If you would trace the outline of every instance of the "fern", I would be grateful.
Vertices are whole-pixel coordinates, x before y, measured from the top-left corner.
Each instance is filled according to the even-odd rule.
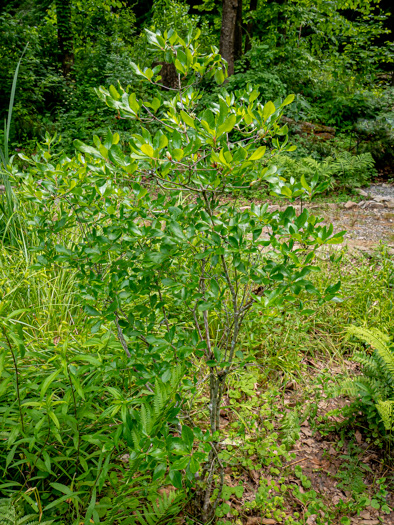
[[[367,182],[375,170],[374,165],[374,159],[370,153],[366,153],[358,155],[353,155],[348,152],[341,152],[334,157],[330,156],[320,162],[311,157],[295,158],[288,156],[283,156],[276,159],[276,163],[283,173],[293,177],[298,180],[304,175],[308,179],[316,175],[322,180],[331,179],[332,184],[337,179],[349,184],[354,184],[359,185]]]
[[[389,431],[393,429],[394,425],[394,400],[388,400],[384,401],[380,400],[376,403],[376,407],[381,417],[386,430]]]
[[[347,331],[351,335],[353,335],[361,339],[366,343],[370,345],[374,348],[378,350],[384,350],[387,346],[391,339],[385,334],[375,328],[367,329],[363,327],[350,326]]]
[[[50,521],[40,522],[36,514],[23,515],[21,508],[17,505],[15,501],[10,498],[6,499],[0,499],[0,525],[49,525],[53,524],[53,520]]]
[[[142,478],[133,479],[134,486],[128,488],[125,493],[119,494],[113,501],[113,505],[106,517],[105,521],[105,525],[111,525],[124,523],[136,525],[163,525],[167,523],[174,525],[176,516],[180,513],[186,502],[186,496],[184,492],[180,491],[172,491],[167,494],[157,495],[157,486],[153,485],[150,488],[151,495],[144,499],[145,504],[143,508],[137,493],[141,488],[138,483]]]
[[[356,352],[353,359],[361,365],[363,375],[343,381],[336,390],[337,395],[345,394],[357,398],[368,417],[371,411],[371,407],[374,414],[377,419],[382,422],[386,431],[391,431],[394,427],[394,345],[390,343],[390,337],[376,329],[368,329],[361,327],[352,326],[348,330],[349,335],[353,335],[367,344],[372,348],[372,354],[370,351]]]
[[[170,491],[168,495],[164,493],[156,498],[152,498],[150,503],[147,503],[142,512],[137,512],[137,520],[140,525],[155,525],[168,523],[171,518],[171,523],[174,523],[173,518],[181,511],[182,505],[181,501],[185,494],[178,494],[174,491]]]

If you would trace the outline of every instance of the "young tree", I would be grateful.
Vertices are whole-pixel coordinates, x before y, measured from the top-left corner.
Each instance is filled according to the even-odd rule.
[[[208,54],[199,53],[198,33],[183,39],[172,30],[163,34],[147,32],[149,43],[158,50],[160,61],[174,64],[180,83],[169,100],[162,100],[160,90],[146,100],[114,86],[97,90],[98,96],[122,118],[132,119],[139,130],[132,135],[128,154],[119,146],[119,134],[109,132],[103,142],[95,135],[94,147],[75,141],[79,154],[73,159],[44,152],[45,163],[36,158],[29,175],[25,174],[26,190],[40,206],[34,225],[41,240],[39,265],[61,264],[75,268],[86,312],[95,319],[94,332],[104,323],[113,323],[128,359],[130,374],[147,396],[139,419],[135,412],[124,411],[123,432],[131,446],[136,445],[132,457],[136,468],[152,469],[154,480],[168,475],[168,482],[178,488],[198,481],[198,512],[204,524],[211,521],[222,493],[225,466],[221,455],[220,414],[228,376],[251,359],[243,355],[239,343],[243,321],[253,312],[274,320],[277,310],[290,303],[305,313],[304,302],[314,295],[323,300],[333,298],[339,286],[329,287],[320,294],[306,277],[319,269],[312,265],[316,251],[322,244],[341,242],[341,234],[333,235],[333,228],[319,225],[321,220],[304,210],[299,216],[291,206],[280,212],[270,212],[267,205],[254,205],[243,211],[227,198],[243,190],[265,184],[284,198],[310,197],[327,186],[314,179],[309,185],[306,180],[287,182],[277,174],[271,160],[284,151],[292,150],[287,138],[287,127],[281,124],[283,109],[295,98],[291,95],[281,103],[261,102],[259,92],[250,86],[234,95],[223,90],[208,110],[200,107],[201,93],[196,86],[201,77],[214,78],[219,85],[225,81],[226,66],[215,48]],[[195,385],[198,381],[196,363],[208,371],[209,400],[206,432],[191,428],[172,418],[159,438],[141,427],[150,403],[150,384],[168,382],[175,367],[187,370]],[[142,69],[134,64],[135,73],[147,82],[161,86],[160,66]],[[187,392],[177,397],[177,410],[184,406]],[[157,191],[151,192],[146,182],[154,178]],[[178,322],[175,310],[185,322]]]

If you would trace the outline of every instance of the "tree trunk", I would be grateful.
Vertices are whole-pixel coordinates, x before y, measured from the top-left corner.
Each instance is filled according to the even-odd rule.
[[[242,7],[242,0],[223,0],[223,5],[222,20],[220,42],[220,54],[228,62],[228,75],[231,76],[234,72],[235,48],[235,35],[236,31],[238,7],[240,2]]]
[[[58,37],[58,43],[63,75],[66,79],[70,75],[74,62],[73,42],[73,38],[71,24],[71,0],[56,0],[57,31]]]
[[[253,30],[254,22],[253,18],[249,20],[247,27],[245,40],[245,44],[244,53],[248,52],[251,48],[251,38],[253,35]],[[249,11],[252,12],[256,11],[257,9],[258,4],[258,0],[250,0],[250,7]]]

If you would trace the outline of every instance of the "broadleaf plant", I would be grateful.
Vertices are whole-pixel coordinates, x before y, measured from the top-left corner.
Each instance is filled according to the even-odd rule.
[[[177,72],[179,88],[162,91],[160,66],[143,69],[134,64],[134,71],[145,81],[158,87],[152,99],[144,100],[119,87],[98,88],[97,95],[123,119],[132,119],[135,132],[125,151],[117,134],[110,131],[104,139],[94,136],[94,147],[75,140],[77,157],[57,156],[46,150],[44,163],[36,156],[28,173],[23,174],[26,194],[40,205],[40,212],[31,223],[40,238],[37,266],[64,265],[77,270],[80,296],[92,321],[92,333],[112,323],[128,359],[130,376],[146,398],[137,418],[129,406],[125,406],[123,435],[130,446],[142,451],[131,456],[139,470],[153,469],[154,479],[165,478],[177,488],[198,484],[196,509],[205,524],[214,516],[223,486],[225,464],[221,459],[220,410],[229,374],[246,360],[239,348],[239,336],[245,318],[257,312],[274,312],[290,302],[304,311],[304,302],[310,297],[322,301],[334,298],[338,285],[319,292],[306,277],[318,268],[313,265],[315,251],[323,245],[341,242],[343,234],[333,234],[333,228],[320,225],[321,220],[305,209],[299,216],[291,205],[282,211],[271,212],[266,204],[240,209],[233,198],[243,190],[265,185],[291,201],[308,194],[310,186],[289,184],[279,176],[272,162],[273,158],[293,148],[288,144],[287,127],[280,123],[284,108],[294,100],[291,95],[282,102],[262,102],[259,92],[251,86],[231,94],[222,86],[216,103],[207,108],[201,107],[200,80],[207,79],[222,84],[227,76],[226,64],[214,47],[208,55],[199,51],[199,34],[190,34],[184,39],[171,30],[163,34],[147,32],[148,41],[157,54],[158,62],[171,63]],[[149,403],[153,384],[157,393],[170,380],[176,363],[184,370],[183,389],[177,400],[178,415],[168,419],[167,430],[158,437],[151,434],[151,420],[157,409]],[[199,367],[207,367],[209,380],[208,432],[180,424],[187,416],[184,402],[196,381]]]

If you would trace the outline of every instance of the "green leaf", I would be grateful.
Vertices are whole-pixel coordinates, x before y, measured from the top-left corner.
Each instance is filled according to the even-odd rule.
[[[304,175],[301,175],[300,180],[302,187],[308,191],[309,192],[311,192],[312,189],[307,183]]]
[[[42,400],[45,395],[47,390],[51,384],[58,376],[61,372],[60,368],[51,373],[43,382],[41,387],[40,396]]]
[[[175,488],[182,489],[182,476],[180,472],[176,470],[171,470],[169,473],[169,477],[171,481],[172,484]]]
[[[200,461],[194,456],[196,455],[192,455],[189,466],[190,472],[193,474],[197,473],[200,467]]]
[[[149,144],[144,144],[140,146],[140,150],[146,155],[152,158],[154,157],[154,151],[153,147]]]
[[[178,148],[174,149],[173,149],[171,153],[172,153],[172,157],[177,161],[179,161],[183,158],[184,154],[183,150]]]
[[[194,435],[193,430],[188,426],[183,424],[182,429],[182,438],[189,450],[190,448],[191,450],[194,440]]]
[[[257,160],[261,159],[264,155],[266,150],[266,146],[261,146],[255,150],[249,158],[248,160],[251,161]]]
[[[6,353],[5,350],[1,350],[3,351],[0,351],[0,378],[2,374],[4,369]]]
[[[168,229],[172,234],[175,237],[179,240],[185,241],[187,239],[186,238],[181,228],[178,223],[177,223],[173,221],[168,224]]]
[[[235,114],[231,114],[225,121],[223,124],[218,127],[217,132],[217,137],[220,137],[222,134],[230,132],[234,127],[236,123],[236,116]]]
[[[91,155],[95,157],[99,157],[102,158],[102,156],[100,152],[96,149],[90,146],[88,146],[81,141],[77,139],[76,138],[73,142],[75,148],[80,151]]]
[[[190,459],[189,456],[184,456],[179,459],[178,459],[171,465],[171,469],[178,470],[182,470],[186,468],[189,463]]]
[[[281,105],[283,107],[290,104],[294,101],[295,96],[294,94],[289,94]]]
[[[59,491],[60,492],[69,496],[70,496],[74,493],[70,490],[71,489],[63,484],[55,482],[51,482],[50,484],[54,489]]]
[[[214,78],[217,84],[219,85],[223,84],[224,80],[225,80],[225,76],[222,69],[217,69],[214,75]]]
[[[159,99],[155,97],[152,101],[151,104],[151,106],[155,113],[160,107],[161,105],[161,103]]]
[[[113,99],[114,98],[115,100],[119,100],[121,97],[117,90],[116,89],[112,84],[109,88],[109,91]]]
[[[85,305],[84,309],[87,314],[91,316],[100,316],[101,314],[96,309],[89,305]]]
[[[211,289],[215,297],[217,298],[220,292],[220,289],[218,284],[215,279],[211,279],[210,283],[211,285]]]
[[[269,118],[276,110],[275,106],[272,101],[268,101],[265,105],[263,109],[263,117],[265,120]]]
[[[287,197],[291,198],[293,194],[292,193],[291,189],[287,186],[282,186],[281,189],[281,194]]]
[[[155,468],[153,472],[153,481],[155,481],[163,477],[164,476],[167,469],[167,465],[164,463],[159,463]]]
[[[193,128],[194,130],[195,128],[195,124],[194,119],[185,112],[186,111],[181,110],[180,113],[183,120],[188,126]]]
[[[110,160],[116,165],[125,166],[127,165],[124,154],[123,153],[119,146],[114,146],[109,150],[108,155]]]

